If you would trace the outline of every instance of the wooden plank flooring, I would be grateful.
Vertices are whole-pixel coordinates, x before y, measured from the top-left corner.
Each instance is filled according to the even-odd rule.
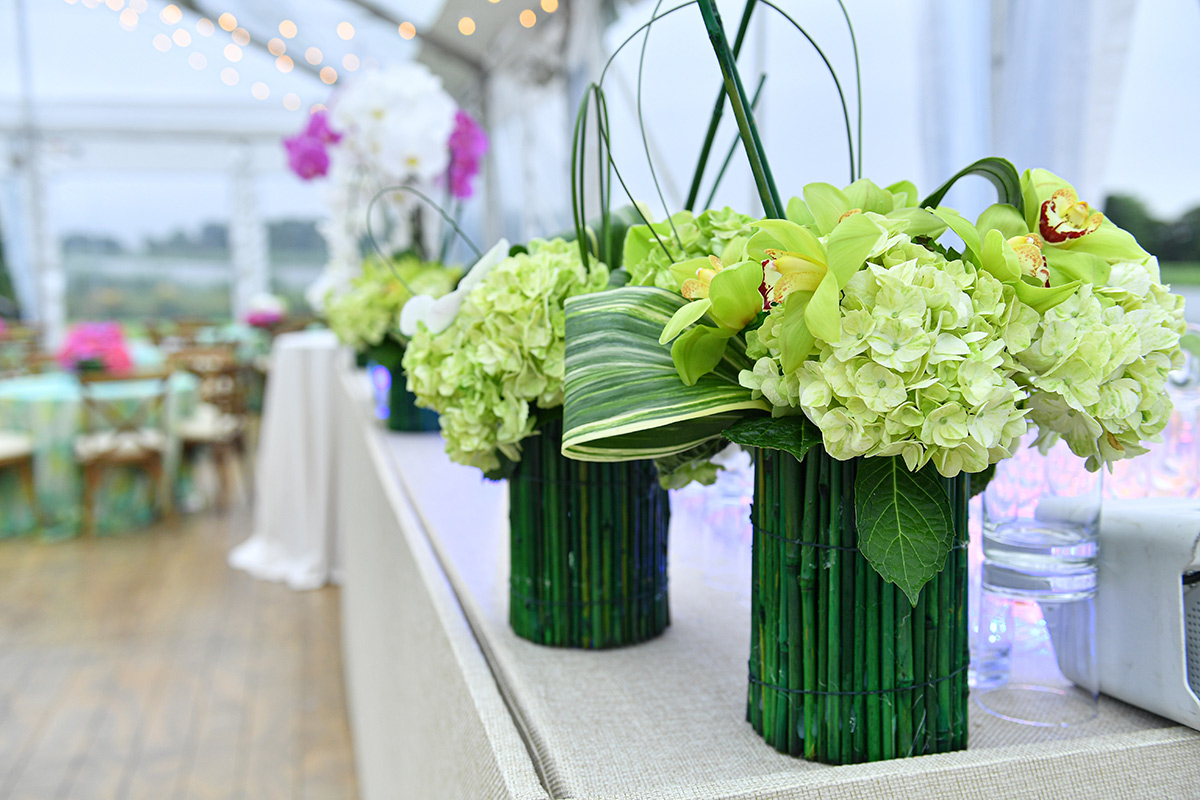
[[[249,512],[241,509],[228,515],[200,514],[125,536],[51,544],[21,540],[0,541],[0,800],[247,798],[309,800],[352,800],[358,795],[343,691],[337,589],[301,592],[254,580],[226,566],[227,549],[249,535]]]

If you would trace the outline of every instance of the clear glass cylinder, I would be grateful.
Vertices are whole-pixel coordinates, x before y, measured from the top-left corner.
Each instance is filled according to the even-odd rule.
[[[983,494],[983,552],[978,637],[974,669],[976,702],[986,711],[1012,721],[1041,726],[1066,726],[1085,722],[1096,717],[1099,679],[1095,647],[1095,592],[1098,561],[1098,531],[1101,502],[1101,472],[1090,473],[1064,443],[1059,442],[1044,455],[1030,445],[1032,434],[1012,458],[998,463],[995,477]]]

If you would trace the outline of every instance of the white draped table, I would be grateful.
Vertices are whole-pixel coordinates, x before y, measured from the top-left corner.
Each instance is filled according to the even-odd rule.
[[[334,388],[339,376],[349,365],[350,354],[329,330],[313,330],[279,336],[272,348],[257,461],[253,536],[230,551],[228,563],[261,579],[283,582],[297,590],[317,588],[336,578],[338,565],[335,535],[334,487],[336,478]]]

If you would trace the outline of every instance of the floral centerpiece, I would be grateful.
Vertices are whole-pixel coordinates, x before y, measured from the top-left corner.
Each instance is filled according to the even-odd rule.
[[[251,298],[244,320],[247,325],[262,330],[269,331],[275,328],[285,318],[287,311],[287,303],[283,298],[267,293],[260,293]]]
[[[488,477],[509,479],[511,542],[510,622],[518,635],[542,644],[596,648],[635,643],[659,634],[667,624],[666,565],[667,497],[650,462],[592,465],[565,460],[561,454],[564,359],[564,304],[569,298],[591,295],[607,287],[610,274],[603,262],[584,267],[577,245],[558,239],[531,241],[527,247],[511,248],[502,240],[477,263],[455,291],[440,299],[415,298],[402,313],[402,331],[412,336],[402,362],[417,403],[437,410],[448,453],[454,461],[480,468]]]
[[[330,116],[314,114],[304,132],[284,141],[293,170],[304,179],[328,175],[330,217],[322,226],[330,259],[322,276],[307,292],[308,303],[325,314],[343,341],[361,351],[369,347],[376,361],[391,370],[389,426],[395,430],[431,430],[436,426],[431,415],[417,410],[398,370],[406,339],[397,330],[400,308],[413,294],[439,297],[453,288],[463,271],[443,269],[452,242],[448,231],[460,231],[452,216],[436,205],[432,197],[440,195],[446,207],[471,198],[487,145],[487,136],[470,115],[458,107],[435,76],[423,65],[408,63],[368,74],[336,96]],[[363,241],[369,241],[374,253],[364,260]]]
[[[339,339],[391,373],[388,425],[394,430],[418,431],[437,430],[437,421],[433,415],[416,408],[413,396],[405,389],[399,368],[409,338],[399,333],[401,311],[414,296],[441,297],[453,289],[462,276],[462,270],[424,261],[412,255],[400,257],[394,265],[388,265],[376,257],[366,257],[360,274],[351,280],[349,288],[329,301],[325,309],[325,319]]]
[[[1000,158],[978,161],[924,200],[909,181],[882,188],[862,178],[843,189],[817,182],[784,205],[770,175],[741,83],[711,0],[700,3],[768,215],[752,222],[722,211],[733,223],[722,238],[692,234],[689,217],[629,230],[623,267],[641,285],[568,300],[563,453],[592,461],[656,457],[665,473],[703,460],[730,441],[755,449],[753,608],[747,718],[776,749],[833,764],[956,750],[966,746],[966,504],[1032,425],[1043,448],[1062,438],[1093,469],[1144,452],[1170,419],[1164,382],[1181,357],[1182,301],[1161,285],[1156,260],[1123,231],[1089,207],[1063,179],[1040,169],[1019,174]],[[939,203],[952,184],[966,174],[981,174],[996,186],[1001,200],[972,221]],[[948,230],[960,237],[961,249],[942,238]]]
[[[92,370],[119,374],[131,372],[134,365],[121,326],[115,322],[84,322],[72,326],[57,354],[58,361],[65,370],[74,372]]]

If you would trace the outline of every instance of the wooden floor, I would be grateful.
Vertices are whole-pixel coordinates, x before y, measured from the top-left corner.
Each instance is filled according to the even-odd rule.
[[[228,515],[206,514],[181,517],[171,529],[162,526],[125,536],[55,544],[21,541],[0,541],[0,799],[105,798],[242,798],[353,799],[357,790],[342,684],[337,589],[301,592],[254,580],[226,566],[227,549],[249,535],[249,515],[245,510]]]

